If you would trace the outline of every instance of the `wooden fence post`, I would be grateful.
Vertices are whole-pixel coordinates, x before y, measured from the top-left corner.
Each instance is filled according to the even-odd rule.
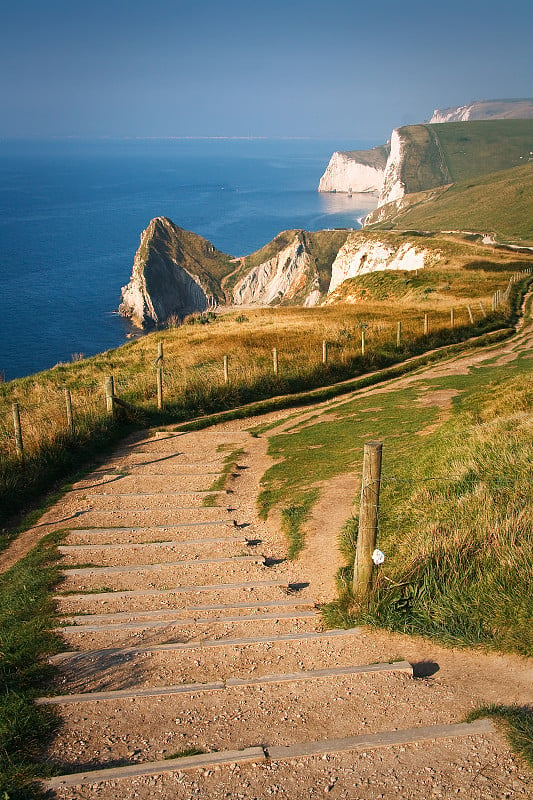
[[[486,312],[483,304],[482,301],[479,301],[480,308],[482,313],[485,318],[487,317],[487,313]]]
[[[324,365],[327,364],[328,356],[328,352],[327,341],[323,339],[322,346],[322,362]]]
[[[229,382],[229,360],[228,355],[224,355],[223,363],[224,369],[224,381],[227,385]]]
[[[474,322],[474,319],[472,310],[470,306],[471,305],[468,305],[466,306],[470,321],[470,322],[473,326]]]
[[[18,402],[13,402],[12,407],[14,424],[15,440],[15,445],[17,454],[20,459],[24,459],[24,452],[20,416],[20,408]]]
[[[157,397],[157,404],[158,410],[163,410],[163,361],[164,357],[163,346],[163,342],[158,342],[158,355],[156,361],[156,375]]]
[[[397,321],[397,328],[396,347],[399,349],[401,346],[401,341],[402,325],[401,321]]]
[[[71,432],[74,432],[75,428],[73,412],[71,394],[69,387],[64,387],[64,392],[66,411],[67,424],[68,428]]]
[[[361,330],[361,354],[364,358],[365,352],[365,330],[363,327]]]
[[[273,356],[273,370],[275,375],[278,375],[278,353],[277,348],[273,348],[272,354]]]
[[[429,319],[427,311],[424,315],[424,335],[428,336],[429,330]]]
[[[453,330],[455,324],[455,320],[454,309],[453,306],[450,310],[450,326]]]
[[[114,399],[115,395],[114,380],[113,376],[109,376],[105,378],[106,409],[108,414],[114,417],[115,407]]]
[[[158,410],[163,410],[163,367],[159,366],[156,372],[157,394],[157,404]]]
[[[353,589],[357,597],[362,600],[366,598],[371,588],[373,563],[372,556],[375,546],[377,533],[382,454],[382,442],[365,442],[364,449],[360,508],[359,517],[359,523],[354,571]]]

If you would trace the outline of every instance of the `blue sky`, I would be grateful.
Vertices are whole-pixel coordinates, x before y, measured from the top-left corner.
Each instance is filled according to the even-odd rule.
[[[0,0],[0,137],[69,136],[97,137],[236,136],[300,136],[384,141],[394,126],[428,119],[434,107],[457,105],[479,98],[533,97],[532,47],[533,5],[529,0],[439,2],[350,0],[284,0],[189,0],[82,0]]]

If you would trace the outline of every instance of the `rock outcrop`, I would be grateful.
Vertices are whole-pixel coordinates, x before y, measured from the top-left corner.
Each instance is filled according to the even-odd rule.
[[[247,305],[251,304],[268,305],[291,301],[298,295],[304,294],[302,300],[304,305],[315,305],[320,297],[317,272],[298,231],[293,241],[273,257],[253,268],[233,289],[233,302],[237,305]]]
[[[181,319],[190,313],[207,310],[225,299],[219,281],[220,277],[230,272],[233,267],[230,257],[215,249],[213,245],[202,237],[180,228],[164,217],[157,217],[151,221],[147,229],[142,233],[140,246],[135,256],[131,280],[122,290],[122,301],[119,307],[119,312],[130,319],[136,325],[143,328],[156,327],[164,324],[172,317]]]
[[[430,189],[451,183],[451,179],[437,135],[430,125],[415,125],[395,129],[392,134],[390,155],[387,161],[383,183],[378,202],[378,207],[399,200],[406,194]]]
[[[389,144],[376,147],[370,150],[356,151],[338,151],[334,152],[319,184],[318,192],[369,193],[379,193],[382,187],[387,160],[390,150]]]
[[[509,100],[477,101],[461,106],[434,110],[430,123],[441,123],[477,120],[502,119],[514,119],[518,118],[527,119],[533,118],[533,99],[515,99]]]
[[[237,305],[257,304],[262,305],[297,304],[308,306],[316,305],[326,295],[331,275],[331,266],[341,246],[348,236],[348,231],[328,230],[311,233],[301,230],[284,231],[263,248],[250,256],[243,259],[243,265],[239,273],[234,279],[232,293],[233,303]]]
[[[345,243],[341,248],[332,266],[332,271],[329,289],[329,294],[335,291],[344,280],[367,273],[386,270],[399,270],[408,271],[421,269],[439,259],[439,252],[425,248],[420,243],[385,233],[367,233],[363,231],[355,231],[349,235]]]

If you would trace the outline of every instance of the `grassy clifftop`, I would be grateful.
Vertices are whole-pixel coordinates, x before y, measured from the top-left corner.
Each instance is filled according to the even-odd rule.
[[[491,233],[504,240],[511,240],[526,244],[533,244],[533,162],[523,166],[462,181],[451,186],[412,194],[402,199],[399,204],[391,203],[372,213],[367,219],[367,224],[372,228],[386,229],[465,230]]]
[[[483,175],[527,164],[533,151],[533,119],[510,119],[504,120],[480,121],[405,126],[397,130],[402,144],[400,160],[396,167],[398,178],[404,186],[407,194],[423,191],[456,182],[476,179]]]

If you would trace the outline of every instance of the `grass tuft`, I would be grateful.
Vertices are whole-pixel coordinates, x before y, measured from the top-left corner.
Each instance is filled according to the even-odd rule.
[[[511,706],[493,704],[486,706],[482,706],[476,709],[468,715],[467,722],[486,717],[490,717],[496,720],[502,727],[513,750],[521,755],[533,771],[533,709],[532,705],[522,706]]]
[[[33,700],[47,685],[52,675],[52,668],[45,663],[45,657],[59,649],[60,639],[52,630],[55,625],[54,608],[51,593],[59,578],[57,543],[62,538],[62,534],[52,534],[46,538],[25,557],[0,577],[0,648],[2,655],[0,662],[0,797],[7,797],[11,800],[34,800],[45,797],[35,779],[47,774],[47,767],[39,762],[46,744],[59,726],[59,718],[55,711],[47,707],[34,705]]]

